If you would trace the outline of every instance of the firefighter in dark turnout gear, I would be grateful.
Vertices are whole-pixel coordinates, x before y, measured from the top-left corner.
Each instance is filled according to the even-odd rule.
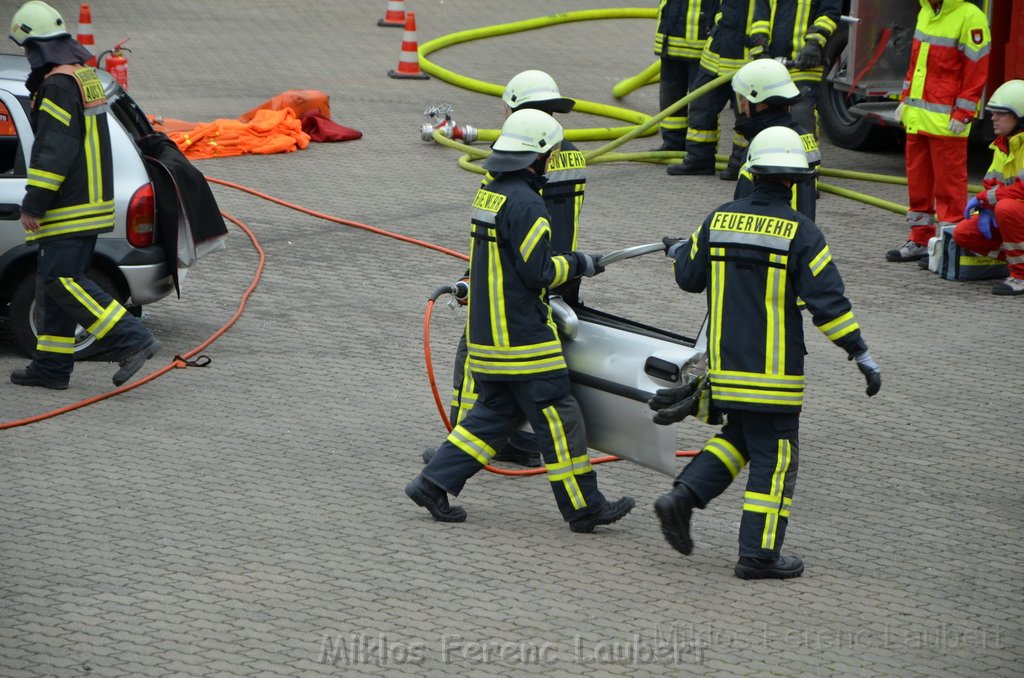
[[[550,216],[550,248],[553,253],[571,252],[577,248],[579,229],[579,218],[583,203],[586,184],[586,160],[582,152],[569,141],[563,139],[558,152],[552,154],[541,193]],[[502,96],[506,117],[516,110],[535,109],[551,114],[570,112],[575,104],[574,100],[561,96],[558,86],[549,74],[538,70],[527,70],[516,75],[508,83]],[[461,420],[476,401],[477,391],[471,370],[465,368],[469,357],[464,334],[457,350],[453,373],[453,395],[451,405],[451,420],[453,424]],[[508,441],[499,448],[494,460],[513,463],[529,467],[539,467],[542,463],[540,451],[530,432],[517,430],[510,435]],[[574,306],[579,303],[579,278],[570,280],[550,291]],[[494,178],[488,172],[480,187],[486,187]],[[436,449],[430,448],[423,455],[427,462]]]
[[[467,512],[449,504],[447,494],[459,495],[466,481],[494,458],[496,445],[504,441],[522,411],[535,432],[558,508],[574,532],[586,532],[621,519],[635,504],[630,496],[610,503],[598,489],[596,474],[590,463],[581,411],[571,392],[567,368],[547,298],[547,290],[581,275],[591,276],[601,272],[597,256],[575,252],[551,254],[549,215],[540,194],[545,168],[562,138],[562,127],[547,113],[529,109],[510,114],[484,165],[496,178],[477,192],[473,202],[468,317],[469,366],[475,376],[479,393],[476,403],[451,432],[421,472],[405,488],[406,494],[442,522],[463,522]]]
[[[705,43],[700,60],[700,71],[691,89],[696,89],[720,76],[733,73],[750,60],[763,55],[765,46],[751,43],[748,37],[754,18],[754,0],[720,0],[709,38]],[[730,83],[724,83],[690,103],[686,144],[686,156],[683,163],[669,165],[665,170],[671,175],[712,175],[715,170],[715,157],[720,136],[719,115],[729,101],[736,107]],[[722,178],[735,180],[738,173],[738,163],[724,173]],[[746,140],[738,139],[734,142],[746,146]]]
[[[751,139],[768,127],[783,126],[792,129],[798,134],[803,142],[809,165],[816,175],[821,159],[819,147],[814,135],[807,131],[796,121],[790,111],[790,106],[801,99],[801,94],[791,79],[788,69],[777,61],[769,59],[759,59],[745,65],[733,77],[732,86],[737,98],[739,113],[736,129],[743,137]],[[813,221],[816,213],[816,186],[813,178],[806,181],[794,182],[792,207]],[[734,193],[734,200],[750,195],[754,189],[753,176],[742,166]],[[745,148],[741,163],[746,161]]]
[[[34,135],[25,196],[21,206],[21,220],[28,242],[38,244],[36,290],[38,342],[31,364],[10,374],[13,384],[67,389],[74,363],[75,327],[77,323],[106,346],[121,362],[112,380],[117,387],[124,383],[159,349],[159,343],[137,319],[86,276],[98,234],[114,230],[113,168],[104,88],[93,68],[83,65],[92,55],[70,36],[59,13],[44,2],[33,0],[24,4],[13,17],[10,37],[25,50],[31,69],[26,85],[34,97],[30,117]]]
[[[667,254],[674,259],[675,278],[682,290],[707,293],[709,311],[708,370],[713,407],[725,414],[726,424],[676,478],[673,489],[654,503],[665,539],[677,550],[688,555],[694,546],[688,528],[693,507],[703,508],[728,487],[746,464],[750,465],[739,535],[739,559],[734,572],[743,579],[799,577],[804,565],[798,557],[780,555],[790,512],[798,465],[798,428],[804,390],[804,342],[798,298],[804,300],[816,326],[834,343],[845,350],[866,377],[868,397],[876,394],[881,384],[879,367],[871,358],[844,292],[844,285],[822,233],[814,223],[790,207],[791,182],[811,177],[800,135],[786,127],[772,127],[758,134],[749,147],[749,169],[755,177],[755,190],[749,197],[728,203],[711,213],[689,240],[665,239]]]
[[[795,67],[790,76],[800,91],[800,99],[792,108],[792,115],[803,129],[818,138],[817,112],[818,93],[824,70],[823,64],[824,46],[835,30],[840,19],[842,6],[841,0],[757,0],[751,34],[754,41],[767,40],[767,55],[774,59],[781,58],[792,61]]]
[[[665,110],[692,90],[700,69],[700,60],[704,45],[708,38],[715,0],[661,0],[658,11],[654,50],[660,61],[659,105],[661,110]],[[688,106],[684,106],[670,116],[665,117],[660,124],[662,144],[656,151],[685,151],[686,132],[688,127]]]

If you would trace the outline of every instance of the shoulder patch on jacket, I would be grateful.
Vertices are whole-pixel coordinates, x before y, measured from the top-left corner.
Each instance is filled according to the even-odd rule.
[[[976,45],[982,45],[984,38],[984,30],[980,29],[972,29],[971,34],[971,38],[972,42]]]

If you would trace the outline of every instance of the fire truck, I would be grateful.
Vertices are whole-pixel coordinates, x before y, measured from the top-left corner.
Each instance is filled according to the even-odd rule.
[[[819,105],[822,130],[834,144],[844,148],[868,150],[891,145],[903,131],[895,116],[895,110],[909,63],[917,16],[921,8],[915,0],[845,0],[842,21],[825,48],[825,69]],[[1008,79],[1024,78],[1024,3],[1020,0],[971,0],[987,14],[991,31],[991,48],[986,96]],[[975,124],[972,134],[991,134],[991,125]]]

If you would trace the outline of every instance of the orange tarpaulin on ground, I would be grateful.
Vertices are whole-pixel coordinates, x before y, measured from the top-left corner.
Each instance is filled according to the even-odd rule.
[[[289,152],[306,148],[312,137],[304,131],[299,117],[310,110],[329,121],[330,108],[328,95],[316,90],[290,90],[273,97],[236,119],[218,119],[204,124],[166,118],[151,118],[155,129],[167,134],[189,159],[236,156],[249,153],[262,154]],[[346,138],[357,138],[362,135],[353,129],[349,131],[356,133]]]
[[[310,142],[310,136],[302,131],[301,123],[293,110],[287,108],[280,110],[260,109],[249,122],[227,119],[218,119],[208,123],[202,123],[188,131],[169,132],[168,136],[189,159],[235,156],[246,154],[267,154],[287,152],[306,148]]]

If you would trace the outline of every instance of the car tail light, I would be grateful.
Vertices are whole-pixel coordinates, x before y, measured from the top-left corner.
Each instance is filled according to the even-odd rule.
[[[132,197],[128,207],[126,226],[127,238],[130,244],[136,247],[145,247],[153,244],[155,227],[155,203],[152,185],[148,183],[138,189]]]

